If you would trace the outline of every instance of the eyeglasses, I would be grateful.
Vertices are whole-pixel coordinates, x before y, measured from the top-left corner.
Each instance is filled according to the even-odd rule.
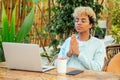
[[[76,18],[74,18],[74,22],[79,23],[77,22],[81,21],[81,23],[85,23],[89,21],[83,18],[82,19]]]

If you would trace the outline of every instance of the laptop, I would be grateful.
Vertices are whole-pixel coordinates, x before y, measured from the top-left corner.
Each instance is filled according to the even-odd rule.
[[[19,43],[3,42],[2,43],[4,52],[6,63],[7,68],[10,69],[16,69],[23,70],[34,71],[38,71],[42,72],[50,70],[54,68],[54,66],[43,66],[42,64],[42,60],[40,54],[40,50],[39,45],[35,44],[31,44]]]

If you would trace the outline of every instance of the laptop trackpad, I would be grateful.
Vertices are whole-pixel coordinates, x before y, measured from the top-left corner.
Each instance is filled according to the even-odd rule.
[[[50,70],[56,68],[53,66],[43,66],[42,69],[42,71],[45,71]]]

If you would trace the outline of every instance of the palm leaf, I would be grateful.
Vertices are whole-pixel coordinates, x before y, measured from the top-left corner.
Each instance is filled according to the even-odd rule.
[[[32,7],[32,9],[28,15],[29,16],[26,16],[25,20],[23,22],[23,24],[22,24],[20,29],[16,36],[16,42],[20,42],[24,40],[24,38],[30,30],[32,26],[34,17],[34,9]]]
[[[12,13],[11,23],[10,28],[10,42],[14,42],[15,34],[15,17],[16,9],[16,5]]]
[[[37,5],[38,5],[38,4],[40,0],[32,0],[32,2]]]
[[[2,6],[2,41],[9,41],[9,35],[8,30],[9,32],[8,25],[8,21],[6,13],[4,6],[4,3]]]

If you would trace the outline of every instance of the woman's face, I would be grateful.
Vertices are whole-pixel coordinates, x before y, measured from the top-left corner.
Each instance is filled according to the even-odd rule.
[[[74,22],[75,20],[75,28],[78,33],[81,33],[88,32],[92,26],[92,24],[90,24],[89,17],[86,15],[78,15],[76,16]]]

